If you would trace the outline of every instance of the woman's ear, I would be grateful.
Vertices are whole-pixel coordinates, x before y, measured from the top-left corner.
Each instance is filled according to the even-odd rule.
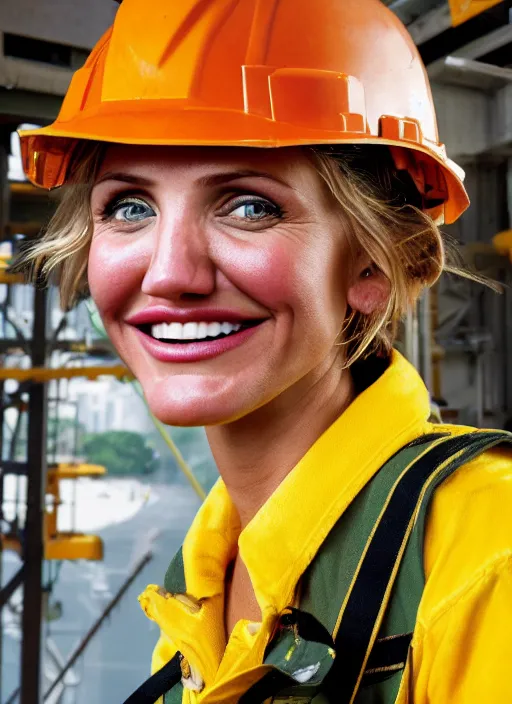
[[[388,302],[391,291],[391,286],[388,279],[381,270],[367,262],[365,266],[360,266],[356,268],[356,275],[347,292],[347,302],[351,309],[359,312],[365,315],[368,315],[380,310],[384,310]]]

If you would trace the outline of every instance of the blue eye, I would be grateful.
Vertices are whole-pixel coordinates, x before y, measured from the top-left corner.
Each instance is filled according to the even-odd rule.
[[[230,215],[251,221],[258,221],[270,217],[280,217],[280,211],[278,207],[267,201],[254,200],[252,201],[248,201],[238,206],[231,211]]]
[[[115,220],[130,223],[138,223],[148,218],[156,216],[155,212],[145,201],[131,198],[119,201],[112,206],[110,210],[110,216]]]

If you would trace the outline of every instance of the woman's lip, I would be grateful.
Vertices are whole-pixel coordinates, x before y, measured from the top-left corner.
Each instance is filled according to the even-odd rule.
[[[257,315],[249,315],[232,309],[220,308],[209,308],[173,309],[163,306],[155,306],[142,310],[124,320],[128,324],[136,326],[148,324],[168,323],[177,322],[181,323],[192,322],[226,322],[235,323],[259,320],[269,316]]]
[[[151,337],[137,328],[133,328],[145,350],[153,357],[159,361],[164,362],[196,362],[211,359],[231,350],[245,343],[263,323],[247,328],[243,328],[237,332],[225,337],[214,340],[182,343],[172,343],[162,342]]]

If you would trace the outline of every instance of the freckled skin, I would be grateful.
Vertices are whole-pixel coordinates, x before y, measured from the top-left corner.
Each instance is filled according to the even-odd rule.
[[[88,269],[89,286],[108,333],[121,357],[140,381],[154,415],[170,425],[213,425],[230,423],[263,408],[279,407],[281,414],[330,375],[338,384],[343,360],[336,342],[346,314],[348,285],[351,279],[346,233],[337,208],[304,153],[298,149],[262,150],[112,146],[108,150],[98,178],[109,172],[122,172],[154,181],[144,189],[110,180],[94,186],[91,203],[95,224]],[[246,316],[266,320],[243,345],[211,359],[199,362],[164,363],[153,358],[141,345],[134,330],[124,321],[138,311],[155,304],[190,310],[195,306],[233,309]],[[245,176],[231,185],[275,202],[285,211],[282,217],[249,230],[233,216],[219,215],[232,186],[206,186],[199,180],[209,175],[249,169],[268,173],[270,177]],[[138,198],[149,200],[157,215],[150,221],[130,230],[100,219],[100,210],[113,195],[136,188]],[[363,290],[367,308],[369,294]]]

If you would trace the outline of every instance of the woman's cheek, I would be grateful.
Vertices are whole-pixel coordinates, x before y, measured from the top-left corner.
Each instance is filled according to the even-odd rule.
[[[88,264],[88,279],[90,291],[102,317],[113,318],[122,313],[131,299],[139,292],[142,279],[144,275],[144,257],[135,243],[113,243],[100,236],[91,243]]]
[[[306,273],[300,263],[300,259],[293,241],[284,239],[267,244],[256,244],[248,242],[241,242],[235,247],[218,247],[217,252],[219,266],[224,276],[237,288],[250,298],[270,310],[293,306],[297,296],[302,296]]]
[[[287,321],[286,327],[294,329],[294,339],[315,339],[317,344],[335,339],[342,325],[346,312],[346,284],[348,253],[337,227],[328,233],[312,228],[299,237],[280,236],[258,245],[245,244],[223,257],[223,272],[238,289],[264,307],[279,315],[282,321]]]

